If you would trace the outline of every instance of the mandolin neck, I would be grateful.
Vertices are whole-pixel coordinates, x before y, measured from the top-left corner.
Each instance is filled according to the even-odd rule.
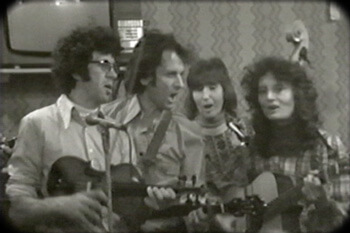
[[[182,194],[187,193],[198,194],[201,192],[201,188],[189,187],[183,187],[163,186],[149,185],[143,184],[137,183],[139,184],[127,183],[114,183],[112,189],[113,195],[120,197],[127,196],[141,197],[145,197],[148,196],[147,191],[147,187],[158,187],[163,188],[161,187],[168,188],[172,188],[175,192],[177,194]]]

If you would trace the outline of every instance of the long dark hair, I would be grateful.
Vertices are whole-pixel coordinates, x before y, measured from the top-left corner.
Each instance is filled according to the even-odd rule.
[[[231,81],[229,75],[228,71],[224,63],[220,58],[215,57],[208,59],[201,59],[197,61],[191,66],[187,79],[187,84],[189,88],[190,92],[188,98],[188,108],[192,110],[189,114],[189,118],[192,119],[197,115],[198,111],[192,95],[193,90],[199,89],[206,85],[216,84],[220,84],[222,86],[224,94],[224,101],[223,108],[226,113],[233,117],[236,117],[236,112],[237,100],[235,91]]]
[[[265,57],[248,67],[241,84],[245,91],[245,98],[252,112],[252,123],[255,133],[254,144],[261,155],[266,157],[269,156],[269,145],[271,141],[271,126],[270,122],[263,113],[258,100],[258,87],[260,78],[269,73],[273,75],[276,80],[288,82],[292,85],[294,95],[295,107],[293,114],[295,122],[296,131],[300,140],[300,150],[314,149],[316,142],[319,138],[318,132],[318,128],[320,124],[319,117],[319,113],[316,105],[317,93],[313,83],[306,73],[305,69],[298,64],[278,57]]]

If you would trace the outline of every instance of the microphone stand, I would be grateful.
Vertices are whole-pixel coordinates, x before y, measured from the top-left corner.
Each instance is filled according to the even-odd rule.
[[[107,193],[108,201],[107,205],[108,211],[108,232],[112,232],[113,219],[112,218],[113,213],[112,204],[112,190],[111,169],[111,160],[110,145],[109,140],[110,142],[109,128],[105,126],[100,126],[102,138],[102,143],[105,156],[105,166],[106,172],[105,170],[106,177]]]

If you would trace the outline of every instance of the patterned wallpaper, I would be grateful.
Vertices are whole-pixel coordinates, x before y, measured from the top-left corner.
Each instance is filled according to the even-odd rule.
[[[243,68],[257,58],[266,55],[276,55],[288,57],[292,51],[292,45],[285,40],[285,32],[292,22],[299,19],[304,22],[309,32],[310,38],[309,58],[313,68],[308,69],[319,91],[319,104],[321,116],[324,121],[324,127],[331,132],[341,135],[345,143],[349,146],[349,88],[350,62],[349,51],[350,47],[349,28],[349,21],[341,11],[341,20],[331,21],[329,14],[330,10],[328,1],[259,1],[159,1],[141,0],[141,10],[143,19],[148,21],[148,28],[158,28],[166,32],[174,32],[180,41],[194,50],[201,57],[206,58],[214,56],[221,57],[227,65],[239,99],[239,112],[244,116],[246,107],[242,97],[242,93],[239,85],[242,76]],[[35,109],[53,103],[58,94],[53,89],[50,77],[19,77],[11,79],[11,83],[0,83],[0,131],[9,136],[16,135],[19,121],[25,114]]]

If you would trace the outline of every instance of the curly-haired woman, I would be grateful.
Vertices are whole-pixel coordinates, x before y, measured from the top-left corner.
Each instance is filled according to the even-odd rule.
[[[304,230],[310,232],[330,231],[341,225],[350,202],[350,178],[348,173],[349,157],[339,137],[332,136],[322,128],[316,103],[317,93],[313,83],[304,68],[297,64],[279,57],[265,57],[248,67],[242,81],[242,85],[246,92],[246,99],[252,111],[252,126],[255,133],[251,145],[251,175],[255,176],[265,171],[272,172],[275,176],[278,186],[278,191],[284,192],[292,183],[301,184],[301,198],[296,204],[282,213],[282,226],[284,231],[291,232],[299,232]]]

